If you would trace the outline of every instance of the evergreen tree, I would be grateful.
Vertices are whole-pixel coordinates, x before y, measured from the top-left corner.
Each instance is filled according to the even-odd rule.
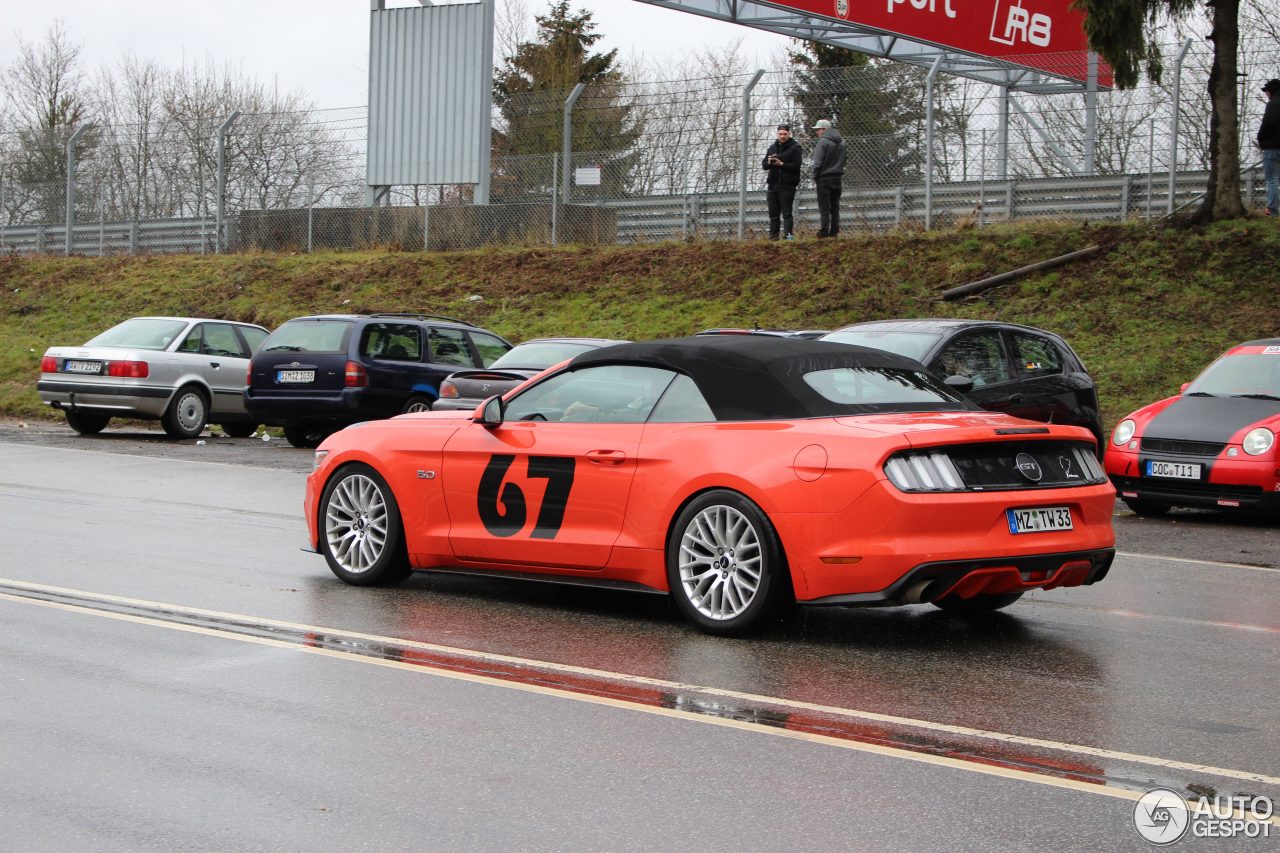
[[[568,0],[556,0],[545,15],[536,16],[536,33],[531,41],[522,42],[495,75],[494,99],[505,126],[496,141],[503,152],[517,157],[558,153],[562,147],[561,109],[570,90],[580,82],[588,86],[575,108],[572,142],[578,166],[586,162],[576,154],[593,155],[603,166],[602,194],[613,195],[624,194],[636,156],[633,148],[641,133],[624,98],[625,75],[616,67],[617,51],[593,52],[592,48],[602,39],[588,10],[571,11]],[[514,173],[537,169],[531,163],[522,167],[517,163],[500,169],[495,185],[515,183],[540,194],[549,180],[545,167],[525,177]]]

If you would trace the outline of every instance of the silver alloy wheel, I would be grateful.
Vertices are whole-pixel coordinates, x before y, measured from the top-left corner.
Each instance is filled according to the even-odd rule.
[[[403,411],[406,413],[415,413],[428,412],[432,411],[431,403],[424,400],[417,400],[408,404]]]
[[[204,398],[196,391],[187,391],[182,394],[177,401],[175,410],[177,423],[185,432],[194,434],[203,428],[206,418]]]
[[[325,534],[330,553],[342,569],[351,574],[361,574],[373,568],[383,554],[388,538],[388,508],[381,490],[373,480],[362,474],[352,474],[339,481],[330,495],[325,517]]]
[[[697,514],[684,529],[680,545],[679,569],[682,588],[689,603],[701,614],[715,620],[729,620],[743,613],[754,600],[760,585],[763,569],[763,553],[758,533],[750,520],[735,508],[721,504],[708,507]]]

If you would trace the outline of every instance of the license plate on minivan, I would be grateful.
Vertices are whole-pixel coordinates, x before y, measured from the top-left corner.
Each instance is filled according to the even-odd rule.
[[[311,383],[315,381],[315,370],[279,370],[277,373],[277,383],[282,384],[286,383],[293,384]]]
[[[1006,510],[1010,533],[1018,534],[1073,530],[1073,522],[1069,506],[1048,507]]]

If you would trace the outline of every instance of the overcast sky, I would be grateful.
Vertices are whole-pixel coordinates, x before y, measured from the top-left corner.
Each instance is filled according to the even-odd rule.
[[[281,90],[302,89],[321,107],[363,105],[367,99],[366,67],[369,0],[211,0],[203,3],[145,0],[0,0],[0,65],[7,65],[15,55],[18,35],[29,41],[39,38],[56,21],[61,20],[72,40],[83,44],[83,56],[89,69],[113,62],[126,52],[172,65],[201,60],[207,55],[236,65],[266,81],[276,81]],[[742,38],[745,55],[766,68],[785,42],[781,37],[629,0],[573,0],[572,7],[592,10],[607,48],[618,48],[627,56],[641,55],[660,64],[704,46],[720,46]],[[545,9],[549,0],[525,0],[536,12]],[[392,0],[389,5],[407,5],[403,0]]]

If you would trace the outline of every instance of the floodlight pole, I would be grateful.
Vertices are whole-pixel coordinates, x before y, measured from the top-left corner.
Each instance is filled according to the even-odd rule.
[[[932,225],[933,211],[932,205],[933,187],[933,171],[934,157],[933,153],[934,133],[934,84],[942,59],[940,54],[934,60],[930,68],[926,81],[926,151],[925,182],[925,230],[930,230]]]
[[[1182,68],[1185,57],[1192,45],[1192,39],[1188,38],[1184,42],[1176,57],[1172,93],[1172,109],[1168,183],[1167,214],[1171,217],[1175,210],[1176,182],[1178,161],[1180,106],[1180,96]]]
[[[741,170],[739,192],[738,217],[738,236],[740,240],[745,238],[746,200],[748,185],[749,162],[751,158],[749,134],[750,133],[751,97],[753,91],[766,71],[759,69],[743,89],[741,108],[741,147],[740,166]]]
[[[1097,52],[1089,51],[1087,61],[1087,79],[1085,101],[1086,110],[1085,123],[1085,139],[1084,162],[1083,166],[1085,173],[1091,176],[1096,175],[1097,117],[1099,58]]]
[[[1006,86],[1001,88],[997,133],[996,152],[996,178],[1000,181],[1006,181],[1008,177],[1008,156],[1010,103],[1011,93],[1009,88]]]
[[[479,158],[479,181],[475,190],[474,205],[489,205],[492,162],[492,115],[493,65],[495,21],[495,0],[483,0],[482,51],[482,68],[486,69],[481,92],[480,112],[482,125]]]
[[[565,102],[563,112],[563,127],[562,134],[563,140],[561,201],[565,204],[569,204],[571,189],[572,137],[572,115],[575,104],[585,89],[585,83],[578,83],[574,88]]]
[[[240,111],[233,111],[217,129],[216,172],[216,216],[215,253],[221,253],[226,243],[225,226],[226,164],[225,150],[226,146],[226,138],[230,129],[240,116]]]
[[[87,123],[77,127],[66,143],[66,179],[65,204],[64,255],[71,255],[74,239],[73,234],[75,216],[75,204],[76,186],[75,179],[76,157],[76,148],[79,141],[94,125]]]

